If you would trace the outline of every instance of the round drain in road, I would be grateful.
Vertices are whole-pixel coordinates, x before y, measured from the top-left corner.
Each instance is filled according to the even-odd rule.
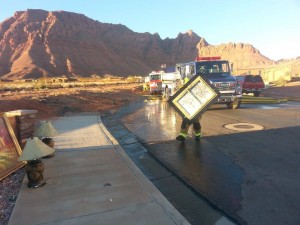
[[[250,131],[263,130],[264,128],[263,126],[255,124],[247,123],[237,123],[233,124],[230,124],[224,125],[224,127],[231,130],[240,131]]]

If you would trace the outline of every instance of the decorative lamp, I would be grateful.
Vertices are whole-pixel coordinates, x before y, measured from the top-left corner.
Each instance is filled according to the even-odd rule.
[[[41,120],[40,125],[36,131],[34,132],[34,136],[39,137],[43,143],[44,142],[47,145],[52,148],[54,148],[54,140],[51,138],[57,135],[58,133],[53,126],[50,121],[42,121]],[[42,158],[49,158],[54,157],[54,153],[51,154],[44,157]]]
[[[34,138],[29,139],[28,138],[22,153],[19,157],[17,161],[27,161],[26,168],[25,166],[28,180],[28,187],[31,188],[38,188],[43,186],[47,183],[43,181],[44,164],[40,158],[48,155],[53,153],[54,151],[55,150],[44,143],[36,137],[32,137]]]

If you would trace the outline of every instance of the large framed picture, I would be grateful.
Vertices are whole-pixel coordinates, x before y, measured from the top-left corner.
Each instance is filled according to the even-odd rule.
[[[199,75],[195,76],[173,95],[171,99],[171,103],[182,117],[187,119],[190,121],[202,115],[210,106],[212,104],[220,97],[219,91],[214,88],[210,83],[210,82],[203,78]]]
[[[0,180],[4,178],[24,165],[26,163],[17,161],[17,160],[21,153],[21,149],[13,131],[13,130],[7,118],[4,113],[0,113]]]

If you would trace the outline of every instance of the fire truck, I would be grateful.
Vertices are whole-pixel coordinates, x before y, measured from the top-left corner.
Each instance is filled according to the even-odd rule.
[[[148,78],[149,84],[150,95],[151,94],[161,94],[162,92],[162,75],[163,71],[152,71],[149,75],[149,80]]]
[[[149,83],[150,93],[153,94],[161,94],[167,99],[171,96],[181,87],[182,83],[181,76],[179,72],[175,70],[175,67],[169,67],[159,71],[154,71],[149,74]]]
[[[226,104],[228,109],[236,109],[240,107],[241,103],[242,93],[242,89],[241,85],[235,77],[231,75],[231,71],[229,63],[227,60],[223,60],[218,56],[216,57],[197,57],[195,61],[187,63],[180,63],[176,65],[177,70],[182,77],[186,77],[190,78],[196,75],[200,75],[200,76],[205,78],[219,91],[221,95],[219,99],[215,102],[221,104]]]

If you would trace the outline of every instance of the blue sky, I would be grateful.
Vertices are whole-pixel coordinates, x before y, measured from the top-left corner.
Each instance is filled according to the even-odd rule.
[[[300,0],[22,0],[0,0],[0,22],[14,15],[14,11],[23,11],[29,9],[43,9],[49,11],[53,11],[62,10],[84,14],[88,17],[105,23],[122,24],[135,32],[143,33],[145,32],[154,33],[158,33],[162,39],[167,38],[175,38],[180,32],[184,33],[189,30],[193,30],[198,35],[205,38],[208,43],[215,45],[232,42],[237,43],[250,43],[264,55],[274,60],[278,60],[282,58],[294,58],[300,55]]]

